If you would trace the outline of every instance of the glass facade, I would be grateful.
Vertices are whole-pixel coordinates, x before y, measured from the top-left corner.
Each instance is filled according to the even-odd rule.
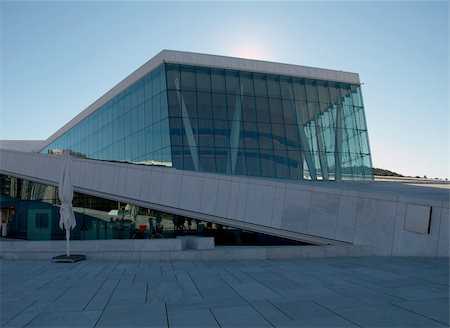
[[[127,161],[137,163],[166,165],[171,167],[171,160],[166,87],[164,66],[161,65],[113,98],[60,137],[43,149],[44,153],[69,149],[93,159]]]
[[[373,176],[367,129],[360,85],[243,71],[173,64],[163,64],[101,107],[43,150],[43,152],[66,149],[85,154],[89,158],[108,160],[119,160],[149,164],[159,164],[185,170],[299,180],[371,180]]]

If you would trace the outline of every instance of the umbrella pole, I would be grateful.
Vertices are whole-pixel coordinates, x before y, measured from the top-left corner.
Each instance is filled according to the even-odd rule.
[[[67,257],[70,257],[69,243],[70,237],[70,228],[68,229],[66,229],[66,251]]]

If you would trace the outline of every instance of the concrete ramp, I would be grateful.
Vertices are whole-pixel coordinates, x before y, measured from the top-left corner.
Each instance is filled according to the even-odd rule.
[[[373,182],[366,183],[293,181],[234,176],[184,171],[169,168],[73,158],[73,181],[76,191],[86,194],[129,203],[158,210],[272,235],[318,244],[344,245],[342,244],[372,245],[374,255],[399,255],[448,256],[449,205],[448,190],[438,193],[428,188],[412,189],[399,184],[384,185]],[[58,156],[0,149],[0,173],[51,185],[57,185],[62,165],[62,158]]]

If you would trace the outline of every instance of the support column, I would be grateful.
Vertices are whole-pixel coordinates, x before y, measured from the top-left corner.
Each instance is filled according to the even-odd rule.
[[[315,117],[314,119],[316,132],[316,136],[319,153],[319,157],[321,168],[323,180],[327,181],[328,180],[329,180],[327,160],[325,154],[325,150],[323,138],[322,133],[322,128],[320,124],[318,123],[319,121],[319,117]]]
[[[234,174],[236,165],[239,143],[241,126],[242,112],[242,101],[241,96],[243,93],[243,85],[238,88],[238,93],[236,97],[235,109],[233,117],[232,125],[230,135],[230,146],[229,155],[227,161],[227,174]]]
[[[335,143],[335,152],[334,156],[335,160],[335,180],[339,182],[342,178],[341,170],[342,154],[342,121],[341,123],[342,117],[342,105],[343,104],[339,103],[336,106],[336,120]]]
[[[189,117],[187,110],[185,105],[184,98],[180,90],[179,80],[176,78],[175,83],[178,99],[181,106],[183,124],[187,139],[191,155],[193,161],[194,167],[196,171],[202,171],[200,166],[198,150]]]
[[[303,126],[303,122],[300,114],[295,103],[293,95],[292,90],[289,90],[290,97],[291,103],[291,107],[294,112],[296,119],[299,135],[300,139],[301,151],[303,151],[310,175],[312,180],[317,180],[316,170],[314,164],[311,153],[310,149],[305,132]]]

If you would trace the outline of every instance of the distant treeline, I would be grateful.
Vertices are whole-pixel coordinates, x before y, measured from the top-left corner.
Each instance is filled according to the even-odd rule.
[[[373,175],[380,176],[391,176],[400,177],[404,177],[404,176],[395,172],[389,170],[377,168],[373,168]]]

